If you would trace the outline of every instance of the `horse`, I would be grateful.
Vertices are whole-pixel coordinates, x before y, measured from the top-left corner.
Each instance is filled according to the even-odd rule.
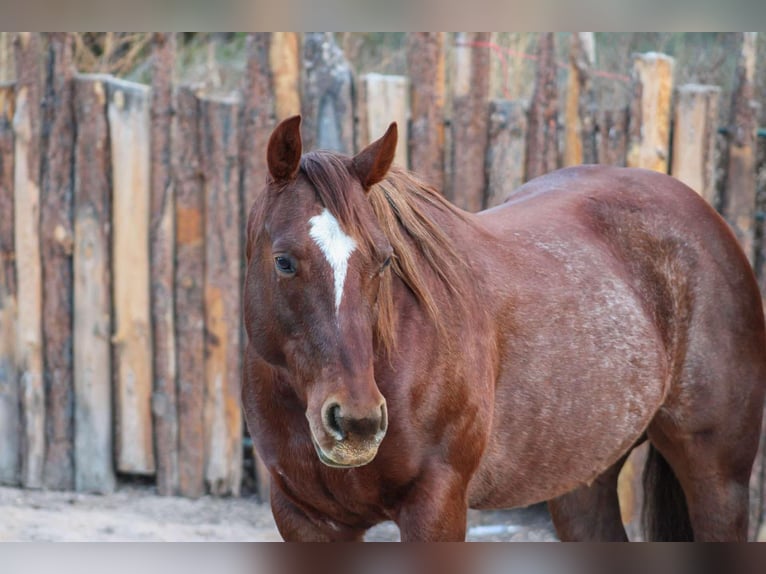
[[[620,516],[616,477],[631,450],[648,440],[650,447],[644,476],[647,537],[654,540],[747,540],[748,481],[758,444],[766,383],[766,336],[761,298],[752,269],[725,221],[690,188],[670,176],[647,170],[592,165],[561,169],[525,183],[500,206],[476,214],[460,211],[414,173],[392,165],[397,142],[397,124],[354,156],[319,150],[302,153],[299,115],[280,122],[267,144],[268,180],[248,216],[243,314],[248,340],[243,359],[242,402],[247,424],[271,478],[271,508],[280,534],[286,541],[358,541],[372,525],[390,520],[398,525],[402,541],[464,541],[467,509],[513,508],[546,501],[560,540],[628,540]]]

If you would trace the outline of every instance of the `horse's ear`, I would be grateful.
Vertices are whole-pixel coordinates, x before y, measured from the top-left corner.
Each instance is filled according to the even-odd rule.
[[[268,168],[272,178],[276,182],[283,182],[291,180],[296,176],[299,168],[302,149],[300,129],[301,115],[296,115],[282,121],[271,134],[268,145],[267,158]]]
[[[353,167],[364,189],[368,190],[385,177],[394,159],[398,136],[397,125],[395,122],[390,124],[389,128],[383,136],[366,147],[353,158]]]

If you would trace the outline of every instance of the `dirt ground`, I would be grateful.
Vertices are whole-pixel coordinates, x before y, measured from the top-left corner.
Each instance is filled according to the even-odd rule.
[[[0,487],[0,541],[280,541],[268,504],[261,504],[255,497],[223,498],[203,497],[197,500],[156,496],[150,486],[123,486],[114,495],[102,496],[64,492],[34,491]],[[491,512],[469,511],[468,539],[478,541],[552,541],[556,539],[549,516],[543,505],[525,509]],[[392,523],[384,523],[368,532],[366,539],[370,541],[394,541],[399,539],[398,528]]]

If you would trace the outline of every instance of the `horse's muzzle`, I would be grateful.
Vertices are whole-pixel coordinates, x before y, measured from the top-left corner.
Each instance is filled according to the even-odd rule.
[[[323,406],[321,412],[321,427],[317,433],[311,424],[312,438],[320,460],[328,466],[345,468],[362,466],[371,462],[376,455],[380,444],[385,436],[388,425],[388,418],[385,400],[371,412],[360,414],[332,400],[327,400]]]

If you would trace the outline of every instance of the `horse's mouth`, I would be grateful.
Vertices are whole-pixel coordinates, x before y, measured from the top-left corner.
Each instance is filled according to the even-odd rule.
[[[327,466],[334,468],[346,469],[364,466],[372,462],[377,454],[378,444],[368,450],[368,452],[363,455],[357,455],[349,458],[348,462],[335,460],[323,451],[312,434],[312,441],[320,461]]]

